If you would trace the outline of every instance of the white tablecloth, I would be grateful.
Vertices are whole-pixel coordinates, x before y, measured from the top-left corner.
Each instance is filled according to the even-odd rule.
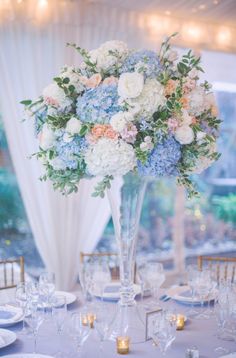
[[[216,321],[213,316],[212,318],[205,320],[189,319],[186,324],[184,331],[176,331],[176,339],[171,348],[167,351],[166,358],[185,358],[186,349],[195,346],[199,349],[201,358],[215,358],[219,356],[215,351],[215,347],[222,346],[232,352],[236,350],[236,342],[219,340],[216,335],[217,329]],[[38,337],[37,353],[46,354],[54,356],[59,351],[63,352],[63,358],[75,357],[96,358],[108,358],[121,357],[116,352],[115,342],[109,341],[104,342],[103,347],[103,351],[99,351],[99,339],[94,329],[83,347],[80,354],[76,355],[75,345],[72,339],[65,331],[61,337],[57,336],[55,326],[53,322],[47,321],[41,326]],[[31,336],[19,336],[15,343],[8,347],[0,349],[0,356],[16,353],[33,353],[33,340]],[[156,358],[162,356],[158,348],[153,346],[151,340],[144,343],[132,344],[129,356],[137,358],[141,357]],[[182,305],[171,300],[167,302],[160,301],[162,308],[175,308],[180,313],[185,313],[190,307]],[[79,298],[76,303],[72,304],[69,310],[70,312],[77,311],[82,307],[81,301]],[[115,303],[106,303],[109,315],[111,310],[115,308]],[[9,328],[18,333],[21,328],[21,324]]]

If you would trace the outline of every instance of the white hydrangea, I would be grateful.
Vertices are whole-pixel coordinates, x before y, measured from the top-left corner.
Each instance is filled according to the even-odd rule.
[[[137,105],[140,109],[138,115],[142,115],[148,119],[151,119],[152,115],[156,112],[159,106],[164,106],[166,102],[166,99],[164,93],[164,86],[161,84],[155,79],[147,79],[145,83],[142,91],[139,97],[136,98],[132,100],[127,101],[131,107]]]
[[[204,110],[205,98],[205,93],[203,87],[197,86],[199,87],[197,87],[191,91],[188,97],[189,101],[190,113],[194,115],[198,115],[199,114]]]
[[[179,143],[183,145],[192,143],[194,139],[194,133],[191,127],[190,127],[186,125],[181,125],[183,126],[178,127],[175,132],[175,138]]]
[[[200,174],[206,169],[211,166],[214,161],[214,160],[209,158],[204,155],[205,156],[200,156],[197,160],[193,169],[192,167],[191,173]],[[210,143],[207,148],[209,150],[209,154],[214,154],[212,153],[217,152],[217,147],[216,142],[212,142],[214,143]]]
[[[121,41],[118,41],[114,40],[112,41],[108,41],[103,44],[97,49],[93,50],[89,52],[90,60],[92,63],[96,64],[96,67],[98,71],[104,70],[106,71],[110,69],[115,65],[123,61],[127,55],[128,53],[128,49],[127,44]]]
[[[66,169],[66,165],[60,158],[56,157],[56,158],[49,160],[50,165],[52,166],[54,170],[64,170]]]
[[[39,142],[40,146],[43,150],[47,150],[53,147],[55,142],[56,138],[55,132],[49,127],[47,123],[44,123],[42,127],[42,129],[40,133],[39,134]]]
[[[68,98],[65,94],[65,92],[55,83],[53,83],[49,85],[43,90],[43,98],[45,103],[50,106],[56,107],[62,110],[63,110],[67,107],[68,107],[72,104],[72,100]]]
[[[60,76],[63,80],[65,78],[69,78],[69,80],[68,87],[69,85],[73,85],[75,88],[75,90],[78,94],[82,92],[84,89],[85,88],[83,84],[80,80],[81,76],[77,73],[75,68],[72,66],[67,67],[67,66],[62,69]]]
[[[138,97],[141,93],[143,89],[144,83],[144,79],[143,75],[137,72],[134,72],[130,73],[125,73],[121,74],[121,75],[118,82],[118,93],[120,97],[126,99],[130,99]]]
[[[80,131],[82,127],[82,125],[81,121],[76,118],[77,117],[72,117],[67,123],[65,128],[66,132],[72,135],[79,134]]]
[[[146,136],[144,139],[144,140],[140,145],[140,149],[143,151],[151,151],[154,147],[154,143],[153,145],[152,138],[150,136]]]
[[[123,131],[126,128],[127,124],[128,123],[134,121],[134,119],[133,115],[129,112],[119,112],[117,113],[111,117],[110,125],[111,125],[113,129],[119,133]]]
[[[133,147],[122,140],[114,140],[107,138],[103,137],[94,144],[87,149],[85,153],[85,162],[87,166],[87,169],[90,174],[96,176],[115,175],[124,175],[128,172],[134,169],[136,162],[136,158],[135,153]]]

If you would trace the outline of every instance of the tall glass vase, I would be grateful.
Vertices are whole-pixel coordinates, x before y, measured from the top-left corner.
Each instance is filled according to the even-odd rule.
[[[144,324],[139,316],[136,305],[134,286],[134,276],[136,252],[137,235],[140,217],[146,185],[145,178],[139,176],[131,172],[122,177],[116,178],[112,181],[111,187],[108,191],[108,196],[111,208],[113,221],[118,249],[120,266],[120,281],[121,285],[120,292],[120,300],[118,304],[117,311],[114,321],[111,328],[112,333],[111,335],[114,339],[117,335],[124,334],[129,335],[134,343],[144,339]]]

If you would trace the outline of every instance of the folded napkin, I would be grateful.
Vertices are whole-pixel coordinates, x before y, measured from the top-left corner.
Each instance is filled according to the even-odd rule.
[[[16,322],[21,318],[23,314],[22,309],[16,307],[8,306],[0,306],[0,326],[3,325],[12,323]]]

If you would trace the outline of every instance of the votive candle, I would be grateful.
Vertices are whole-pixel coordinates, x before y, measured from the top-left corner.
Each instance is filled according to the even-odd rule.
[[[127,354],[129,353],[129,349],[130,339],[128,336],[118,336],[116,340],[117,346],[117,353],[122,354]]]
[[[179,330],[183,330],[184,328],[185,322],[185,318],[184,316],[179,314],[180,315],[177,315],[176,325],[176,329]]]

